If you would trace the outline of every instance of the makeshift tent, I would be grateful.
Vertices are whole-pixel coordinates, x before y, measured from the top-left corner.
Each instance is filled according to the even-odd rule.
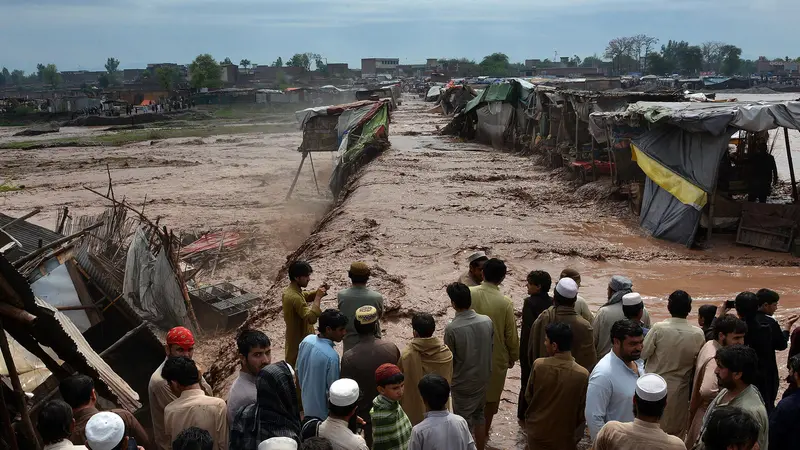
[[[455,114],[453,121],[444,128],[443,134],[456,134],[490,144],[495,147],[503,147],[507,142],[514,141],[510,137],[510,133],[517,128],[518,124],[514,121],[514,117],[521,117],[524,113],[524,106],[533,87],[530,83],[517,79],[508,79],[490,85],[467,103],[462,112]]]
[[[668,103],[638,102],[619,112],[595,112],[590,115],[590,130],[597,141],[606,141],[606,126],[640,125],[641,133],[632,139],[633,157],[647,176],[639,224],[654,236],[689,246],[693,243],[700,222],[701,212],[717,184],[721,159],[726,151],[730,136],[736,129],[754,132],[766,131],[780,127],[800,129],[800,102]],[[796,201],[797,197],[793,170],[792,186]],[[791,167],[791,152],[788,159]]]
[[[383,150],[388,145],[389,101],[361,101],[347,104],[306,109],[295,113],[303,131],[303,141],[298,150],[304,154],[286,199],[291,196],[306,157],[310,159],[313,171],[313,160],[310,153],[317,152],[337,152],[337,157],[329,185],[333,193],[337,196],[351,174],[355,172],[364,162],[364,150],[372,148]],[[314,179],[316,184],[316,175],[314,171]]]

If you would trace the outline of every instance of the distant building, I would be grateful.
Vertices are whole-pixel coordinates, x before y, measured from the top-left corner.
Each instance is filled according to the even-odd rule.
[[[559,67],[537,68],[538,67],[528,68],[527,65],[522,76],[541,76],[564,77],[600,77],[604,75],[601,69],[593,67]]]
[[[106,73],[105,71],[84,71],[80,70],[78,71],[61,71],[60,74],[65,86],[79,86],[82,84],[96,84],[100,76]]]
[[[396,72],[399,65],[399,58],[362,58],[361,63],[362,76],[369,75],[373,75],[381,73],[390,73],[394,74]]]
[[[540,59],[526,59],[525,62],[525,67],[528,69],[532,69],[542,64],[542,60]]]
[[[348,63],[328,63],[327,66],[328,73],[332,75],[336,75],[345,76],[349,75],[349,68]]]
[[[221,67],[220,79],[226,84],[235,84],[238,80],[238,66],[233,64],[222,64]]]
[[[123,69],[123,82],[128,83],[132,83],[137,81],[141,78],[142,74],[146,72],[146,69]]]
[[[279,74],[282,74],[288,80],[305,75],[308,72],[302,67],[284,66],[286,67],[274,67],[267,65],[259,65],[252,69],[254,82],[265,82],[269,83],[277,81]]]
[[[792,61],[776,60],[771,61],[762,56],[756,61],[756,71],[762,76],[774,76],[786,78],[795,78],[800,77],[800,64]]]

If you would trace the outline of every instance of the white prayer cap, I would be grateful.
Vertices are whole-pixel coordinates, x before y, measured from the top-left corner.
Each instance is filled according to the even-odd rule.
[[[88,447],[92,450],[111,450],[118,446],[123,439],[125,434],[125,425],[122,419],[118,414],[111,412],[99,412],[90,418],[85,427],[85,435]]]
[[[486,258],[488,257],[484,251],[477,251],[469,256],[467,259],[468,262],[471,263],[479,259]]]
[[[556,285],[555,291],[565,298],[570,299],[577,297],[578,289],[577,283],[571,278],[562,278]]]
[[[625,294],[622,299],[623,306],[632,306],[640,304],[643,302],[641,295],[638,293],[632,292],[634,293]]]
[[[638,378],[635,392],[640,399],[647,401],[654,402],[659,401],[665,398],[667,394],[667,385],[665,380],[660,376],[654,373],[649,373]]]
[[[258,446],[258,450],[298,450],[298,444],[294,439],[286,437],[274,437],[261,442]]]
[[[359,387],[357,382],[351,379],[344,378],[336,381],[332,384],[329,390],[330,402],[334,405],[344,407],[355,404],[359,398]]]

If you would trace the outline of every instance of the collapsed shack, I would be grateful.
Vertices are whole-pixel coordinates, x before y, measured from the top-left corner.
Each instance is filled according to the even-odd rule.
[[[655,237],[691,246],[696,242],[697,232],[703,222],[707,228],[707,240],[711,238],[712,230],[726,222],[737,229],[737,243],[786,252],[797,246],[796,237],[800,221],[800,208],[788,133],[788,129],[800,129],[800,101],[785,102],[673,103],[639,102],[628,106],[624,111],[591,113],[590,118],[591,135],[599,142],[607,142],[624,133],[632,159],[645,175],[640,185],[642,196],[640,211],[640,225]],[[761,142],[763,151],[767,151],[766,142],[755,138],[783,126],[789,166],[793,204],[738,203],[735,197],[749,191],[756,142]]]
[[[490,85],[477,96],[471,99],[460,113],[456,113],[452,121],[442,129],[442,134],[449,135],[456,135],[491,145],[495,148],[513,147],[520,141],[520,137],[525,134],[528,121],[525,113],[534,85],[520,79],[508,79]]]
[[[86,374],[95,379],[101,405],[105,407],[120,407],[135,413],[143,424],[149,423],[147,385],[150,375],[164,358],[163,346],[141,318],[121,298],[121,289],[115,289],[113,276],[107,277],[101,261],[109,257],[103,249],[116,252],[109,233],[121,230],[114,223],[113,214],[106,213],[99,218],[75,220],[72,224],[65,220],[58,220],[59,226],[68,234],[22,256],[7,244],[0,259],[0,319],[3,353],[3,365],[0,369],[4,402],[9,413],[0,417],[4,422],[2,437],[8,448],[34,449],[41,447],[33,430],[38,411],[44,403],[58,395],[58,383],[64,378],[76,373]],[[39,227],[22,220],[7,229],[23,239],[42,234]],[[69,231],[72,225],[81,230],[75,232]]]
[[[358,101],[374,101],[386,99],[390,99],[391,108],[394,109],[402,104],[401,93],[400,88],[398,84],[391,84],[393,85],[380,86],[376,86],[358,89],[355,93],[355,99]]]
[[[303,141],[298,150],[304,155],[286,198],[290,197],[307,156],[313,167],[312,152],[336,152],[336,158],[329,185],[334,197],[338,196],[351,176],[376,156],[389,147],[388,137],[390,117],[388,99],[379,101],[362,101],[349,104],[310,108],[295,113],[303,131]],[[314,178],[316,184],[316,172]]]
[[[451,115],[465,108],[467,104],[475,98],[478,94],[473,88],[467,85],[452,85],[441,91],[438,104],[441,106],[443,115]]]

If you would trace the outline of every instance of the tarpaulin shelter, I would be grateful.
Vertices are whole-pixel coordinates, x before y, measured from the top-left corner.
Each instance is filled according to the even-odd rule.
[[[467,102],[462,112],[455,115],[453,121],[443,130],[443,134],[457,134],[486,143],[498,148],[515,141],[513,134],[522,126],[525,106],[534,86],[526,81],[519,79],[504,79],[489,85],[475,97]]]
[[[783,102],[671,103],[638,102],[619,112],[598,112],[590,114],[590,130],[597,141],[605,141],[608,127],[630,126],[639,127],[641,132],[631,140],[634,159],[647,176],[640,216],[640,225],[656,237],[691,246],[694,241],[703,209],[713,197],[719,176],[721,159],[726,152],[730,137],[736,130],[760,132],[783,127],[787,129],[800,129],[800,101],[784,101]],[[786,133],[793,197],[797,203],[797,192],[791,156]],[[713,218],[713,207],[708,214]]]
[[[338,152],[329,184],[334,196],[337,196],[351,174],[364,164],[365,149],[382,149],[388,146],[389,100],[379,101],[360,101],[348,104],[311,108],[296,112],[296,117],[303,131],[303,142],[297,150],[303,154],[301,162],[286,198],[291,196],[306,157],[311,161],[315,183],[317,183],[311,152]]]

